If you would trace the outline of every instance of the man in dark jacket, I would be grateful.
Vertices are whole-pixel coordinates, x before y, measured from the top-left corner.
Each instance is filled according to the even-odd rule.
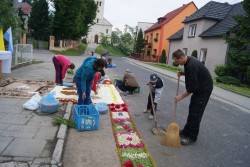
[[[178,96],[175,96],[174,100],[179,101],[192,94],[192,95],[189,107],[189,113],[186,124],[183,130],[180,131],[181,141],[181,145],[189,145],[196,142],[198,136],[200,125],[201,120],[205,109],[208,102],[213,89],[213,85],[212,78],[209,72],[205,66],[199,61],[196,58],[187,56],[179,49],[174,52],[172,56],[175,62],[180,65],[184,65],[184,72],[178,72],[177,76],[185,75],[185,81],[186,91],[182,94]]]

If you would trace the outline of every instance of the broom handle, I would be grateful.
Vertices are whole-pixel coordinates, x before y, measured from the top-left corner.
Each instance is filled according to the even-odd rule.
[[[175,101],[174,114],[174,123],[176,120],[176,113],[177,105],[177,101]],[[178,96],[179,89],[179,85],[180,77],[179,75],[178,78],[177,87],[176,96]]]
[[[157,123],[156,118],[155,107],[154,106],[152,94],[150,85],[148,85],[149,87],[150,96],[151,100],[151,109],[153,110],[154,118],[155,126],[157,129]]]

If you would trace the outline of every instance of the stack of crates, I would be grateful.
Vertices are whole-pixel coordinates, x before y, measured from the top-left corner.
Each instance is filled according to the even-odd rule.
[[[100,114],[99,113],[93,105],[75,105],[74,108],[73,117],[74,115],[74,121],[76,125],[76,129],[79,131],[86,131],[97,130],[99,125],[99,118]]]

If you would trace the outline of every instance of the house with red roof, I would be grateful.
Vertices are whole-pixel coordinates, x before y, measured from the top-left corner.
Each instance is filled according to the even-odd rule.
[[[191,15],[198,10],[194,2],[189,2],[191,3],[186,4],[166,14],[166,15],[157,19],[159,20],[155,23],[148,29],[144,32],[145,43],[144,52],[144,60],[155,61],[159,61],[163,50],[167,51],[166,52],[166,55],[168,55],[169,47],[169,43],[168,38],[179,30],[185,26],[182,22],[186,19],[186,17]]]

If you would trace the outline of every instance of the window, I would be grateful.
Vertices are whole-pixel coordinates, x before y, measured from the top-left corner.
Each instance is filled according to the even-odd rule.
[[[108,33],[108,29],[106,29],[106,33]]]
[[[98,0],[97,2],[97,7],[98,5]]]
[[[98,24],[99,20],[97,17],[97,22]]]
[[[190,37],[194,37],[196,33],[196,29],[197,25],[195,24],[191,25],[190,24],[189,31],[188,37],[189,36]]]
[[[154,40],[156,42],[158,42],[158,38],[159,34],[157,33],[156,32],[156,36]]]
[[[101,6],[101,3],[103,2],[99,2],[99,6]]]
[[[187,48],[183,48],[183,51],[186,56],[187,54],[188,49]]]
[[[200,63],[201,62],[205,65],[206,58],[207,54],[207,49],[201,49],[199,59]]]
[[[154,49],[154,53],[153,53],[156,57],[157,53],[157,49]]]

